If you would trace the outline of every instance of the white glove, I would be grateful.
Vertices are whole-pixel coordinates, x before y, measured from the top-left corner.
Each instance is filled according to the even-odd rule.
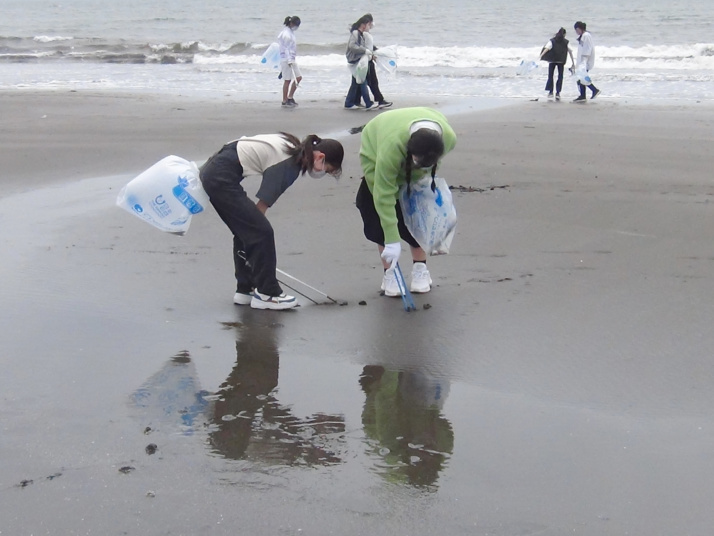
[[[382,259],[388,263],[393,267],[395,266],[399,259],[401,251],[401,243],[397,242],[398,243],[391,243],[385,244],[383,252],[381,254]]]

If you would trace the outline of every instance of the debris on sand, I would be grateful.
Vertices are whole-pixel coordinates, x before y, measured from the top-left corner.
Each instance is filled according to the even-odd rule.
[[[449,190],[456,190],[462,193],[466,193],[475,192],[481,193],[498,189],[505,189],[510,187],[510,185],[496,185],[488,186],[484,188],[480,188],[469,186],[457,185],[459,186],[449,186]]]

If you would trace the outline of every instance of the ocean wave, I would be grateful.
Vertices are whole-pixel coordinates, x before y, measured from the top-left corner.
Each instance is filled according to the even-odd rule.
[[[42,43],[48,43],[60,41],[67,41],[72,40],[75,38],[70,36],[50,36],[42,35],[33,37],[33,40]]]
[[[13,37],[0,37],[0,61],[6,63],[19,62],[79,61],[102,63],[187,63],[224,65],[228,64],[245,65],[255,64],[269,44],[265,43],[228,42],[210,43],[198,40],[172,43],[143,43],[84,38],[80,39],[64,36],[37,35],[31,38]],[[499,47],[455,46],[451,47],[421,46],[410,47],[398,46],[399,68],[442,68],[457,71],[472,69],[493,69],[504,68],[519,64],[523,59],[536,60],[541,47]],[[695,44],[598,47],[596,66],[600,68],[627,69],[668,69],[691,70],[714,69],[714,43],[696,43]],[[344,65],[344,43],[298,44],[298,62],[314,67],[329,68]]]

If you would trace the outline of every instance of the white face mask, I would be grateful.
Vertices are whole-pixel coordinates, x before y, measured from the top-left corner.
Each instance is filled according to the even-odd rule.
[[[313,169],[308,170],[308,174],[313,178],[319,178],[323,177],[326,173],[326,165],[325,160],[323,157],[322,160],[318,160],[313,162]],[[318,170],[317,167],[322,168]]]
[[[412,156],[412,161],[414,166],[419,169],[426,170],[428,170],[432,168],[432,166],[422,166],[420,162],[416,159],[413,157]]]

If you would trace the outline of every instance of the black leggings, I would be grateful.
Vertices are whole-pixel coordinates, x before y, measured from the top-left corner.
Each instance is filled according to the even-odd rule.
[[[362,217],[364,234],[368,240],[384,247],[384,234],[379,216],[374,205],[374,199],[367,185],[366,181],[363,176],[356,197],[356,205]],[[416,248],[421,247],[408,230],[404,222],[401,207],[397,200],[395,207],[398,223],[399,236],[411,246]]]
[[[254,288],[265,295],[276,296],[281,294],[282,290],[276,277],[276,256],[273,227],[265,216],[248,197],[240,183],[243,178],[243,169],[238,159],[235,142],[227,144],[207,161],[201,168],[200,176],[203,186],[219,216],[233,233],[233,254],[238,292],[248,293]]]

